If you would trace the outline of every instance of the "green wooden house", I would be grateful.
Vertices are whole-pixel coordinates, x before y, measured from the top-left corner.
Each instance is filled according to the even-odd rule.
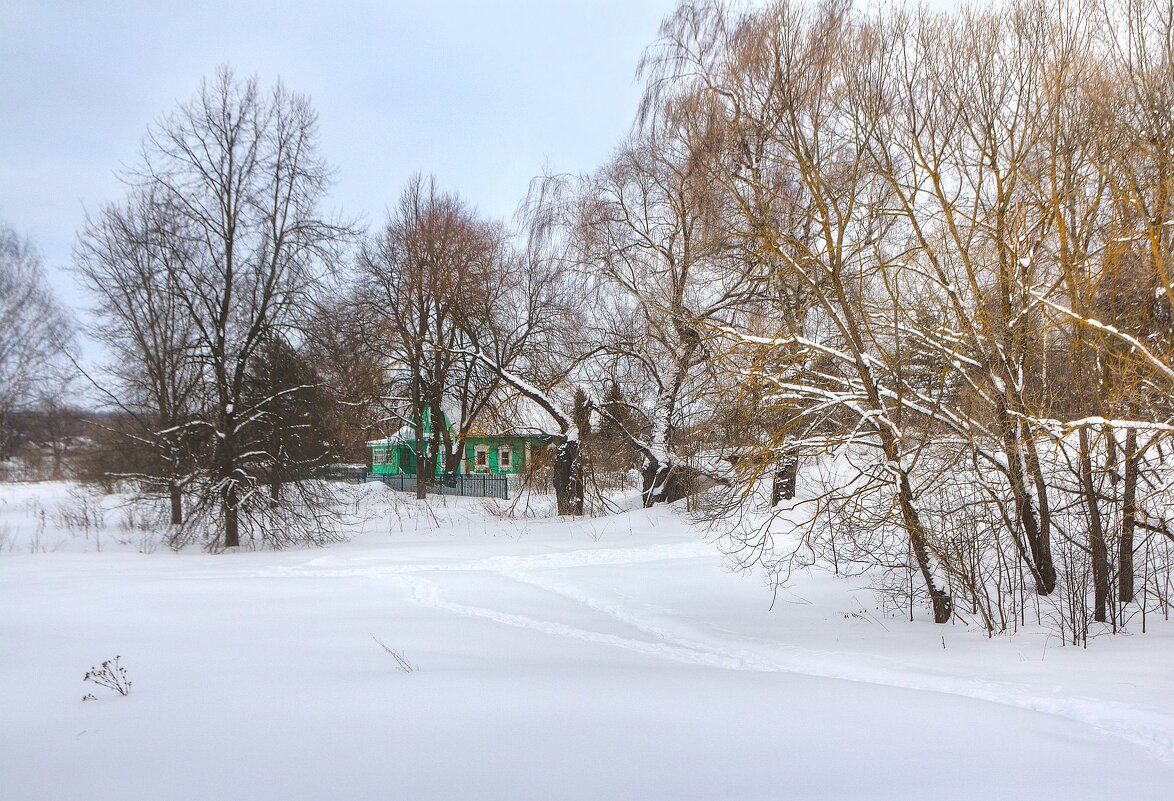
[[[524,473],[532,462],[535,453],[549,443],[550,437],[545,434],[497,434],[477,433],[467,437],[459,472],[465,474],[500,475],[515,475]],[[418,470],[416,433],[414,428],[406,426],[389,437],[368,442],[371,453],[371,472],[375,475],[416,475]],[[423,438],[430,441],[433,435],[429,413],[425,409]],[[439,459],[435,469],[436,476],[444,472]]]

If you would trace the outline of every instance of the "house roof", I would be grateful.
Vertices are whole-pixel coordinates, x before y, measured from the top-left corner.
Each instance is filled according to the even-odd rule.
[[[470,436],[483,437],[542,437],[557,436],[559,432],[557,424],[543,408],[531,399],[520,394],[515,394],[484,410],[477,425],[469,432]],[[393,434],[385,438],[368,441],[368,447],[386,447],[414,443],[416,439],[415,428],[406,424]],[[445,415],[449,422],[458,418],[446,409]],[[430,438],[432,433],[426,433],[424,438]]]
[[[416,440],[415,429],[410,426],[404,426],[393,434],[385,438],[368,441],[366,446],[371,447],[381,446],[385,447],[413,442]]]

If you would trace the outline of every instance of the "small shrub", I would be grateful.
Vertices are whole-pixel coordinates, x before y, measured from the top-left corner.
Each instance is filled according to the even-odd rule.
[[[126,671],[120,664],[120,656],[116,656],[111,660],[104,660],[99,667],[93,667],[83,675],[83,682],[91,682],[114,691],[123,696],[127,696],[131,690],[132,684],[127,675]],[[92,694],[88,694],[81,700],[96,700]]]
[[[100,550],[100,533],[106,526],[105,511],[99,498],[86,489],[74,487],[68,491],[69,500],[59,504],[52,521],[75,537],[80,533],[86,540],[90,540],[92,533],[98,540]]]

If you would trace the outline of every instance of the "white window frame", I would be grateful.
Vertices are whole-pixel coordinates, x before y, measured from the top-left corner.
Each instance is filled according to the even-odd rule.
[[[489,447],[485,445],[476,445],[474,448],[474,457],[473,464],[474,472],[487,472],[490,470],[489,457]]]
[[[504,472],[506,469],[513,470],[512,457],[512,447],[508,445],[503,445],[499,447],[499,470]]]

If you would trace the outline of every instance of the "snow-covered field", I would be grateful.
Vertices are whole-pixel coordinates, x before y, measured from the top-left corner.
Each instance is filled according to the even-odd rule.
[[[774,605],[760,578],[727,572],[717,548],[675,508],[579,520],[501,518],[474,500],[434,499],[428,509],[380,487],[356,488],[361,515],[352,542],[323,549],[212,555],[152,548],[152,538],[113,508],[87,526],[76,514],[83,497],[65,484],[0,485],[0,800],[120,799],[856,799],[1023,799],[1164,798],[1174,793],[1174,630],[1094,640],[1087,650],[1066,647],[1039,631],[988,641],[980,632],[882,616],[861,587],[820,574],[799,577]],[[118,654],[134,685],[127,697],[81,682],[84,671]],[[418,669],[405,673],[375,638]]]

